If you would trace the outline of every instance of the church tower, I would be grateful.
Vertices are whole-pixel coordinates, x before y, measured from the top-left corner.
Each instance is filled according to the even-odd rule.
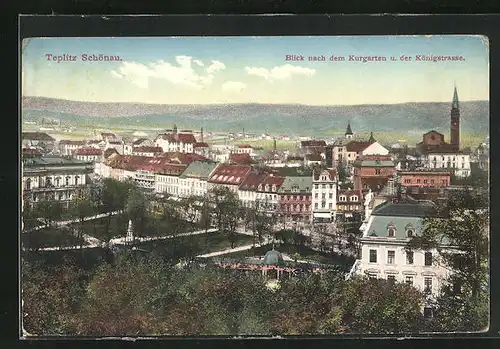
[[[352,139],[353,137],[353,133],[351,127],[350,122],[348,122],[347,129],[346,128],[345,138],[348,139]]]
[[[452,104],[451,111],[451,117],[450,138],[450,142],[452,147],[454,151],[459,151],[460,147],[460,114],[458,96],[457,90],[455,85]]]

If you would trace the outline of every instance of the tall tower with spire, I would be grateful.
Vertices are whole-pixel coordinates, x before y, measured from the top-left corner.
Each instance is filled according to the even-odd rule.
[[[346,128],[345,138],[348,139],[352,139],[353,137],[353,133],[351,127],[350,122],[348,122],[347,129]]]
[[[454,151],[459,151],[460,147],[460,115],[458,95],[457,90],[455,85],[454,89],[452,105],[451,110],[451,115],[450,138],[450,142],[452,147]]]

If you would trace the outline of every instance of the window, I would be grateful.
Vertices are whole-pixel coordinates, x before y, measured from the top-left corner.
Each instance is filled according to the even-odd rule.
[[[376,175],[380,175],[381,174],[381,170],[379,169],[375,169],[375,173]]]
[[[396,279],[395,275],[389,275],[388,274],[387,279],[391,284],[394,284],[396,280]]]
[[[315,203],[314,206],[316,210],[318,207],[318,203]]]
[[[374,272],[369,272],[368,275],[369,279],[377,279],[377,274]]]
[[[326,197],[326,193],[322,193],[322,199],[325,199]]]
[[[410,265],[414,263],[414,252],[412,251],[407,251],[406,254],[406,260],[408,265]]]
[[[326,204],[323,200],[321,207],[324,208],[325,208]]]
[[[332,209],[332,203],[329,203],[329,208]]]
[[[412,238],[414,236],[414,232],[413,228],[408,228],[406,232],[407,233],[407,237],[410,238]]]
[[[424,310],[424,317],[425,319],[429,319],[433,317],[433,309],[429,307],[425,307]]]
[[[318,189],[319,187],[318,183],[317,185],[316,183],[314,186],[315,189]]]
[[[394,264],[395,262],[395,251],[388,251],[387,260],[387,264]]]
[[[358,198],[357,196],[351,196],[351,202],[355,202],[359,199]]]
[[[333,184],[330,184],[330,189],[333,189]]]
[[[333,197],[333,193],[329,193],[329,199],[332,199]]]
[[[430,183],[431,181],[431,184],[434,184],[435,180],[434,182],[434,179],[431,179]]]
[[[417,181],[417,184],[420,184],[421,180],[419,179],[417,179],[416,183]]]
[[[428,180],[426,178],[424,181],[424,184],[427,184],[428,182]]]
[[[322,184],[322,189],[326,189],[326,184]]]
[[[461,294],[461,285],[459,281],[454,281],[453,284],[453,292],[456,296],[457,295]]]
[[[432,253],[430,252],[426,252],[425,255],[425,266],[431,266],[432,264]]]
[[[393,227],[389,227],[388,230],[388,236],[391,237],[395,237],[395,235],[396,229]]]
[[[377,250],[375,250],[371,249],[370,251],[369,258],[369,262],[372,263],[377,263]]]
[[[405,281],[405,283],[409,285],[413,285],[413,276],[406,276]]]
[[[405,182],[407,184],[411,183],[411,179],[405,179],[404,183]]]
[[[25,188],[25,190],[30,190],[31,188],[31,180],[29,177],[26,181]]]
[[[432,290],[432,277],[425,277],[424,280],[424,292],[431,292]]]
[[[340,201],[346,201],[346,196],[340,196]]]
[[[60,185],[60,177],[57,177],[55,180],[55,184],[58,188]]]
[[[318,199],[318,193],[315,193],[315,199]]]
[[[327,176],[322,176],[321,179],[322,181],[326,181],[327,180]],[[323,189],[325,186],[326,185],[323,185]]]

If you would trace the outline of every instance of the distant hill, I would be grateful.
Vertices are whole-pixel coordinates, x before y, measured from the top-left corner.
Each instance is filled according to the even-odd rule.
[[[23,121],[35,121],[43,117],[57,118],[63,121],[95,123],[97,125],[135,125],[169,127],[175,122],[179,127],[197,129],[201,127],[210,131],[239,131],[244,128],[247,132],[269,132],[290,135],[307,134],[317,136],[322,136],[345,130],[348,121],[350,121],[354,132],[389,132],[393,131],[417,134],[433,129],[449,135],[449,119],[451,103],[409,103],[386,105],[318,106],[283,104],[231,104],[209,105],[174,105],[127,103],[103,103],[72,101],[39,97],[22,97]],[[461,102],[461,129],[462,133],[489,134],[489,102],[485,101]]]

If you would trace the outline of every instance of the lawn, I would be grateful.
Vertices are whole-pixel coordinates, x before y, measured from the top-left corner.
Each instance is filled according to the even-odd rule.
[[[178,248],[182,247],[191,249],[196,255],[219,251],[231,248],[231,244],[227,235],[217,232],[211,233],[179,237],[163,240],[143,242],[138,244],[136,246],[148,251],[161,250],[168,250],[174,248]],[[236,235],[235,238],[234,247],[237,247],[252,244],[253,238],[252,236],[244,235]]]
[[[87,243],[73,234],[72,230],[65,228],[56,227],[52,228],[44,228],[39,230],[21,233],[22,246],[26,248],[35,249],[49,247],[66,247],[83,245],[87,245]]]

